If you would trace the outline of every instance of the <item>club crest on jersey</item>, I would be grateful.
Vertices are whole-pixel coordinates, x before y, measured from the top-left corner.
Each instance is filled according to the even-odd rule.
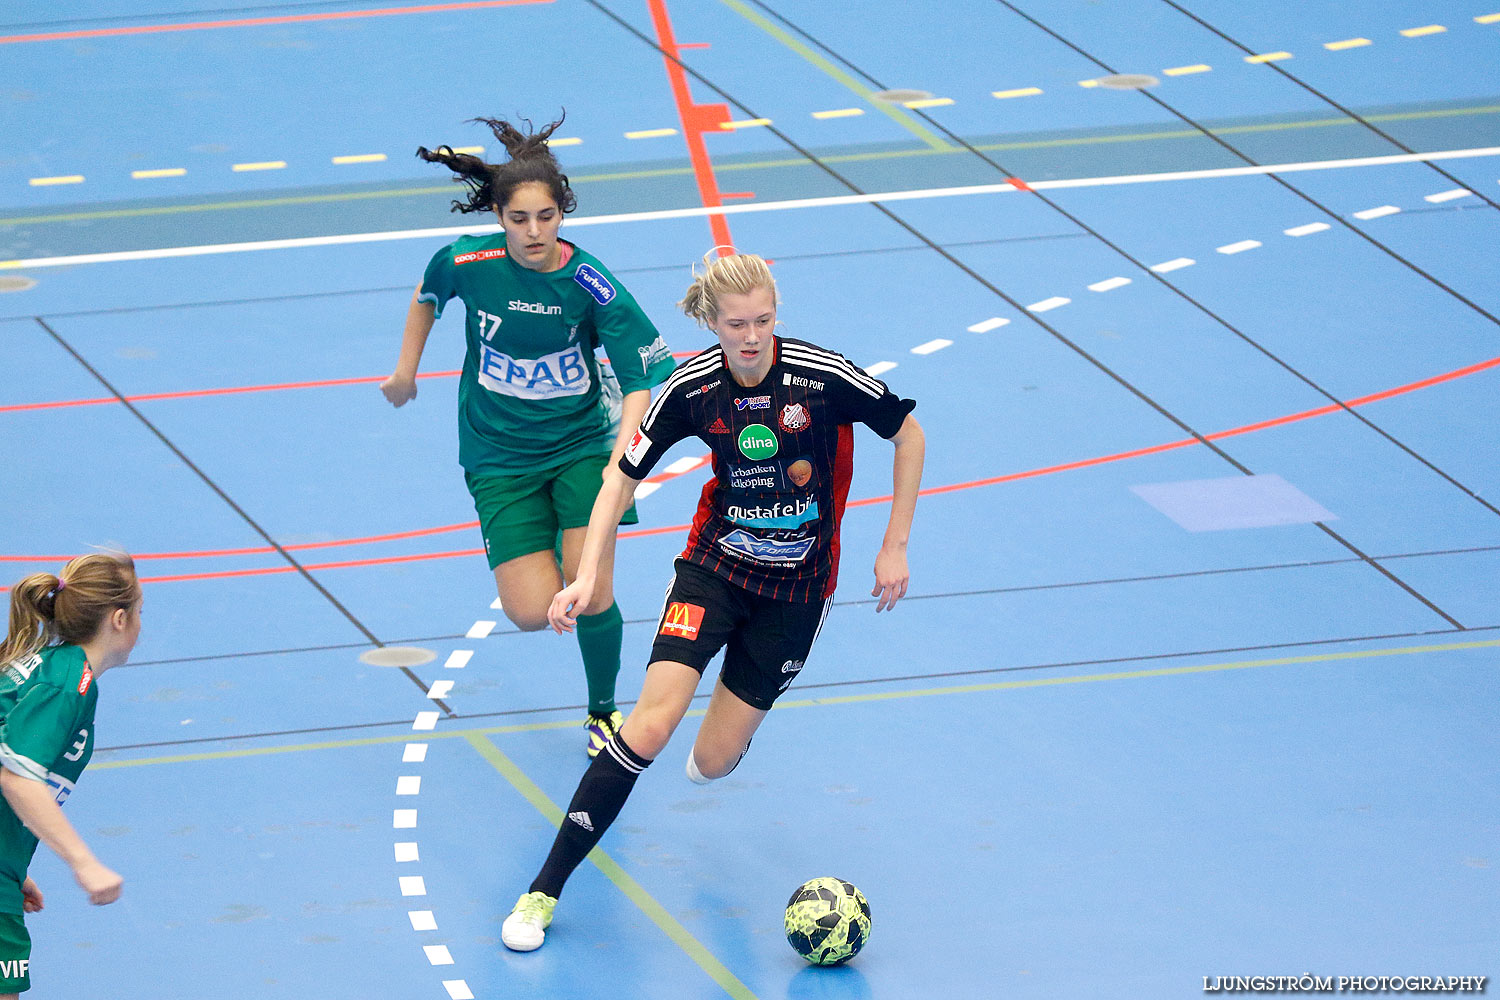
[[[800,563],[808,554],[815,542],[812,536],[795,539],[775,539],[761,538],[737,528],[718,539],[717,544],[731,554],[747,557],[753,561],[771,563]]]
[[[453,259],[454,265],[460,265],[476,261],[480,261],[506,257],[507,252],[505,248],[498,248],[481,251],[475,251],[457,255]]]
[[[783,407],[779,416],[779,425],[785,431],[793,433],[806,429],[811,423],[810,414],[806,406],[800,403],[792,403]]]
[[[617,292],[613,285],[598,271],[587,264],[579,264],[573,279],[578,283],[601,305],[606,305],[616,297]]]

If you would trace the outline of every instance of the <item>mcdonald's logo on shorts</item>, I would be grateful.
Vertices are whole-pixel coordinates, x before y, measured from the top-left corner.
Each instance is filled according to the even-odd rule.
[[[682,602],[671,602],[667,607],[658,634],[680,637],[689,640],[697,640],[705,609],[701,606]]]

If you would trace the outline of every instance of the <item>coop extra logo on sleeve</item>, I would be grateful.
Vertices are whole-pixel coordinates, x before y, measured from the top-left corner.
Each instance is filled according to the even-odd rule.
[[[496,393],[524,399],[543,399],[584,394],[590,389],[591,378],[580,347],[575,345],[537,359],[514,358],[485,344],[481,344],[476,381],[485,388]]]
[[[601,305],[606,305],[616,297],[617,292],[613,285],[597,270],[585,263],[578,266],[573,279],[580,285]]]

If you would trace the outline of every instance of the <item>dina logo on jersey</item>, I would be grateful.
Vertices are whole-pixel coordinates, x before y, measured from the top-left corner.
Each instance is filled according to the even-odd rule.
[[[717,544],[729,553],[747,557],[754,561],[773,563],[795,563],[804,560],[814,544],[814,537],[785,540],[761,538],[737,528],[717,540]]]
[[[753,461],[760,461],[774,456],[778,450],[778,440],[768,427],[762,424],[757,423],[747,426],[738,436],[738,446],[741,453]]]
[[[574,275],[574,280],[578,283],[601,305],[606,305],[616,297],[617,292],[613,285],[598,271],[587,264],[580,264]]]

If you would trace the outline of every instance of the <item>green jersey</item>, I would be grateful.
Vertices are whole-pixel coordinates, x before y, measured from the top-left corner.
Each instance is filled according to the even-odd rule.
[[[558,271],[534,272],[508,258],[503,233],[485,237],[465,236],[439,251],[428,264],[418,298],[433,305],[438,316],[447,302],[457,295],[466,307],[466,354],[459,390],[459,460],[470,475],[513,475],[561,465],[585,455],[611,451],[613,434],[608,402],[602,395],[595,349],[603,345],[623,394],[649,388],[664,381],[675,366],[668,347],[630,294],[595,257],[567,243],[561,248],[572,253]]]
[[[43,782],[53,791],[59,806],[66,800],[91,757],[95,743],[94,726],[97,688],[83,650],[73,644],[45,647],[38,653],[12,661],[0,668],[0,766],[29,779]],[[23,898],[20,889],[38,841],[0,796],[0,913],[21,914]]]

